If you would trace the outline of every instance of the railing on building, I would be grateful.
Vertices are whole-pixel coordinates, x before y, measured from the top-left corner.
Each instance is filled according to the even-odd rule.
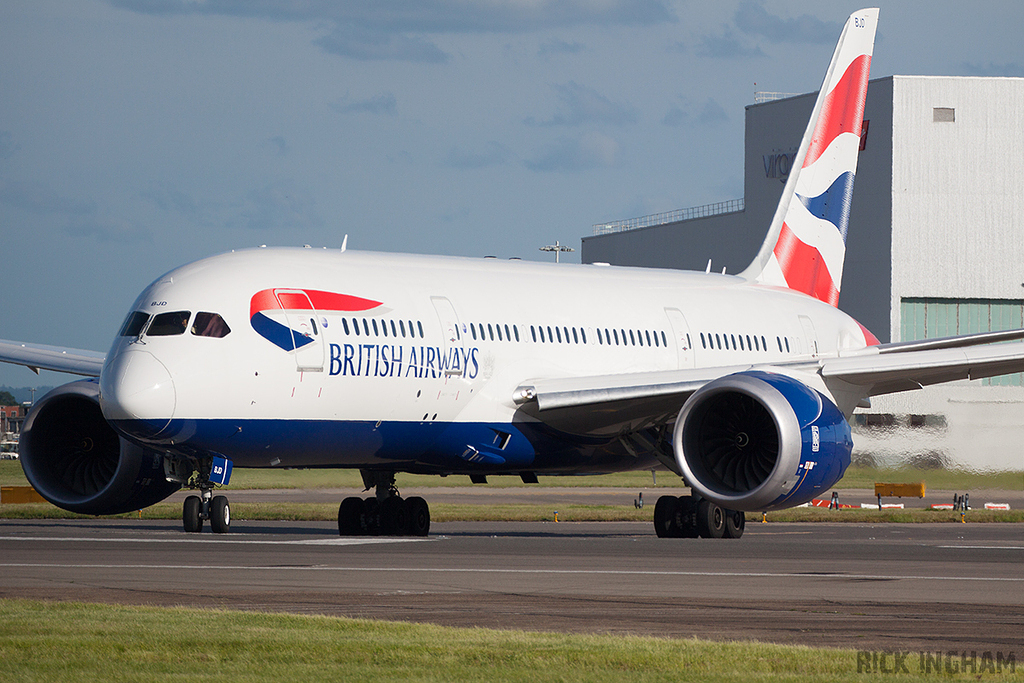
[[[755,104],[760,104],[796,96],[802,93],[789,93],[779,92],[759,91],[755,91],[754,96]]]
[[[743,198],[716,203],[645,216],[598,224],[593,225],[594,236],[632,230],[711,216],[744,211],[745,204]]]

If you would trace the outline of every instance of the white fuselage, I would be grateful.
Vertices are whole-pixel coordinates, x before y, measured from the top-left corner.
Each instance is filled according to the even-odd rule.
[[[224,453],[243,466],[370,466],[394,460],[413,470],[456,471],[459,462],[433,452],[481,437],[448,431],[454,425],[473,425],[485,434],[514,432],[519,455],[505,463],[490,462],[492,469],[557,469],[557,458],[536,460],[546,446],[532,436],[523,441],[513,423],[527,422],[512,398],[517,387],[528,381],[719,366],[760,365],[833,356],[868,344],[858,323],[829,305],[790,290],[755,285],[734,276],[664,270],[404,255],[319,249],[263,248],[219,255],[175,269],[149,286],[131,308],[148,316],[187,311],[189,331],[170,335],[129,335],[116,337],[101,375],[101,405],[107,419],[138,440],[179,451]],[[223,336],[199,336],[195,331],[199,312],[219,314],[231,331]],[[573,455],[570,470],[586,470],[593,444]],[[607,453],[594,461],[595,469],[629,469]],[[361,310],[335,310],[345,297],[366,301]],[[283,345],[269,331],[293,330]],[[306,435],[296,446],[295,431]]]

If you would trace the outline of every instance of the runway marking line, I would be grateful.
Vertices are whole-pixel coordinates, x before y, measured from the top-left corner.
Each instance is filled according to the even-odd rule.
[[[1013,582],[1024,583],[1024,577],[914,576],[796,572],[781,573],[769,572],[670,571],[640,570],[589,570],[457,568],[349,567],[335,567],[322,565],[304,566],[189,565],[143,564],[69,564],[47,563],[0,563],[0,568],[131,569],[196,570],[209,571],[304,571],[442,573],[569,575],[675,576],[696,577],[764,578],[797,578],[804,580],[811,578],[834,579],[870,579],[905,580]]]
[[[339,537],[327,537],[307,539],[277,540],[239,538],[239,534],[231,537],[194,537],[154,538],[99,538],[6,536],[0,537],[0,541],[75,542],[150,543],[208,543],[231,544],[281,545],[312,545],[343,546],[373,544],[388,544],[433,541],[437,538]]]

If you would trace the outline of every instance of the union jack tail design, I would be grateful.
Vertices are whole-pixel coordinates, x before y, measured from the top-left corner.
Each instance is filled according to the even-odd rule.
[[[766,239],[757,256],[741,276],[756,282],[795,289],[836,307],[839,298],[849,214],[861,136],[865,100],[878,13],[878,8],[857,11],[849,17],[835,50]]]

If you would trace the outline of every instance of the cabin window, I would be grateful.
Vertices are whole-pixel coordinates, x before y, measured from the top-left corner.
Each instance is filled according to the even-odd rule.
[[[417,326],[419,333],[420,338],[424,338],[425,337],[423,329],[422,322],[421,321],[417,321]]]
[[[376,319],[372,319],[372,324],[374,336],[379,336],[377,321]]]
[[[785,339],[784,337],[786,352],[788,353],[790,352],[790,348],[788,338],[787,336]]]
[[[572,328],[573,338],[574,343],[578,344],[579,340],[577,332],[577,328],[573,327],[575,328]]]
[[[514,333],[516,343],[520,341],[520,337],[517,326],[513,325],[512,329]]]
[[[702,343],[702,348],[707,348],[705,341],[704,333],[700,333],[700,339]]]
[[[562,338],[561,329],[556,326],[555,329],[557,339],[558,343],[562,343]]]
[[[350,335],[350,329],[348,324],[347,319],[342,318],[342,320],[344,331],[346,335]]]
[[[397,337],[398,335],[395,324],[394,320],[390,321],[391,332],[393,337]]]
[[[125,320],[119,333],[119,336],[132,337],[138,337],[141,333],[146,323],[150,317],[148,313],[138,311],[134,311],[129,314]]]
[[[187,328],[191,313],[188,311],[165,312],[155,316],[146,333],[147,336],[174,336],[183,334]]]
[[[582,339],[582,341],[585,345],[587,343],[585,330],[581,328],[580,330],[580,334]]]
[[[399,320],[399,327],[401,334],[402,338],[406,337],[406,331],[404,321]]]
[[[763,351],[767,351],[767,345],[765,337],[762,335],[760,339],[761,339],[761,348]]]
[[[368,320],[364,318],[362,321],[363,325],[363,329],[365,333],[366,337],[370,335],[369,323]]]

